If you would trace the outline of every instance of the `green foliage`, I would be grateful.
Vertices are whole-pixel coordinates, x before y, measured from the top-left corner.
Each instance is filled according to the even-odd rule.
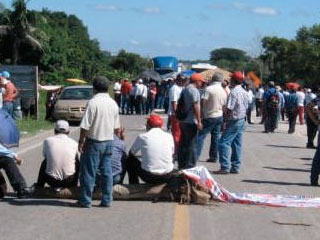
[[[318,83],[317,77],[320,73],[320,25],[317,24],[309,28],[305,26],[298,30],[296,38],[292,40],[288,40],[283,38],[273,37],[266,37],[261,40],[265,51],[261,58],[268,66],[269,70],[269,78],[277,81],[281,83],[292,81],[297,81],[309,87],[317,87]]]
[[[121,72],[127,72],[130,74],[136,75],[140,73],[143,70],[151,67],[151,61],[148,60],[141,57],[140,55],[133,53],[126,52],[125,50],[121,50],[116,57],[113,58],[110,65],[115,69]]]
[[[14,26],[22,26],[26,33],[30,31],[35,38],[41,43],[44,53],[41,57],[37,56],[35,51],[29,48],[21,47],[19,53],[19,64],[31,64],[39,66],[41,83],[62,84],[66,78],[81,78],[90,81],[97,75],[102,75],[106,76],[113,81],[120,78],[130,78],[139,74],[142,70],[151,66],[150,61],[141,57],[140,55],[121,50],[117,56],[112,57],[109,52],[101,51],[99,43],[96,39],[90,39],[87,28],[83,24],[81,20],[74,15],[68,15],[63,12],[52,12],[47,9],[40,11],[27,11],[26,6],[26,2],[22,0],[18,0],[13,2],[14,11],[7,9],[0,14],[0,24]],[[11,40],[0,35],[0,63],[13,64],[12,52],[8,46]]]
[[[210,52],[210,61],[212,64],[217,66],[221,68],[224,68],[230,71],[243,70],[245,70],[250,60],[250,57],[243,51],[239,49],[229,48],[219,48],[221,49],[216,49]]]

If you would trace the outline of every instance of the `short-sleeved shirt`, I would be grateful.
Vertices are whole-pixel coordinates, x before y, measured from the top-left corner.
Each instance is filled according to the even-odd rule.
[[[300,91],[299,91],[295,94],[297,94],[298,100],[298,106],[300,107],[304,106],[305,94],[304,92]]]
[[[223,115],[223,106],[226,105],[227,101],[227,94],[225,90],[223,88],[220,82],[216,82],[206,88],[202,97],[203,101],[204,99],[202,113],[203,113],[203,117],[204,119],[209,118],[213,118],[222,117]]]
[[[187,117],[181,122],[188,123],[197,124],[197,119],[196,119],[193,107],[194,103],[197,103],[199,106],[200,108],[200,93],[198,89],[191,84],[189,84],[183,91],[184,103],[184,106],[187,113]]]
[[[44,140],[43,145],[43,155],[47,162],[45,172],[49,175],[58,180],[63,180],[75,173],[75,165],[78,147],[78,144],[72,139],[65,134],[58,134],[48,138]]]
[[[179,98],[180,98],[181,93],[183,88],[182,87],[177,85],[178,84],[175,84],[170,88],[169,93],[169,102],[168,115],[172,115],[172,105],[171,107],[172,102],[176,102],[177,103]]]
[[[139,152],[141,152],[141,167],[146,171],[156,174],[163,174],[168,173],[172,171],[174,166],[173,162],[174,144],[173,138],[171,134],[166,133],[166,132],[159,128],[153,128],[145,133],[141,134],[137,137],[130,150],[131,153],[135,155]]]
[[[88,102],[85,113],[81,122],[80,127],[88,131],[88,138],[98,141],[102,141],[113,140],[114,130],[120,128],[119,109],[116,102],[110,97],[108,93],[98,93]]]
[[[232,89],[230,94],[228,98],[227,108],[232,111],[232,120],[236,120],[243,119],[246,117],[246,112],[248,108],[248,95],[241,85],[237,85]]]
[[[7,83],[6,83],[4,88],[5,90],[3,97],[3,102],[13,102],[15,100],[14,97],[14,96],[17,92],[18,91],[15,86],[11,81],[7,81]]]

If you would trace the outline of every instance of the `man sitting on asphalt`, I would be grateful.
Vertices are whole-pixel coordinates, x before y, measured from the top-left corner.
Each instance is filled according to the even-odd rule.
[[[157,115],[150,115],[147,121],[147,132],[139,135],[133,144],[130,150],[126,165],[130,184],[139,184],[139,176],[145,183],[156,184],[160,184],[168,182],[172,176],[170,173],[172,172],[174,165],[173,166],[174,143],[172,135],[169,134],[162,130],[163,125],[163,121],[161,117]],[[141,159],[138,158],[138,153],[141,152]]]
[[[79,158],[77,148],[78,150],[78,146],[77,142],[70,138],[68,135],[70,131],[68,122],[64,120],[58,120],[55,124],[54,129],[55,135],[44,140],[43,147],[43,155],[45,159],[42,163],[40,169],[37,183],[36,184],[37,187],[44,187],[46,183],[54,188],[65,188],[70,187],[77,186],[79,173]]]
[[[17,154],[12,151],[8,149],[0,143],[0,169],[4,169],[12,187],[17,194],[18,198],[23,198],[28,196],[32,194],[32,189],[27,187],[26,181],[25,180],[18,168],[16,164],[21,165],[22,161]],[[2,197],[4,196],[5,192],[1,192],[0,195]],[[2,179],[2,185],[5,185],[4,179]],[[1,191],[5,190],[1,188]]]

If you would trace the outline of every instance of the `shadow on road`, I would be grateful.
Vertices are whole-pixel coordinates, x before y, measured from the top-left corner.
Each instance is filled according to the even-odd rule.
[[[295,159],[306,160],[313,160],[313,158],[297,158]]]
[[[285,168],[269,167],[264,167],[262,168],[274,170],[284,171],[288,171],[301,172],[310,172],[310,170],[306,169],[290,168]]]
[[[307,149],[304,147],[298,146],[294,146],[280,145],[279,145],[268,144],[264,146],[272,147],[287,148],[302,149]]]
[[[71,203],[67,202],[57,201],[59,200],[47,199],[18,199],[6,198],[8,199],[3,199],[3,202],[6,202],[11,205],[18,206],[37,206],[41,205],[48,206],[69,207],[71,207]]]
[[[310,186],[310,184],[306,183],[298,183],[288,182],[272,181],[255,180],[242,180],[242,182],[250,183],[261,184],[266,184],[283,185],[288,186],[292,185],[301,186]]]

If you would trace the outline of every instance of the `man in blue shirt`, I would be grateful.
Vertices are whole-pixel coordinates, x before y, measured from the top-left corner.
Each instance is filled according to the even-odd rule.
[[[18,168],[16,164],[20,165],[22,164],[22,160],[18,157],[18,155],[4,146],[0,143],[0,169],[2,169],[5,171],[8,178],[12,187],[17,194],[18,198],[22,198],[26,197],[31,194],[31,189],[27,187],[26,182],[24,178]],[[5,194],[6,193],[1,192],[0,196]]]

